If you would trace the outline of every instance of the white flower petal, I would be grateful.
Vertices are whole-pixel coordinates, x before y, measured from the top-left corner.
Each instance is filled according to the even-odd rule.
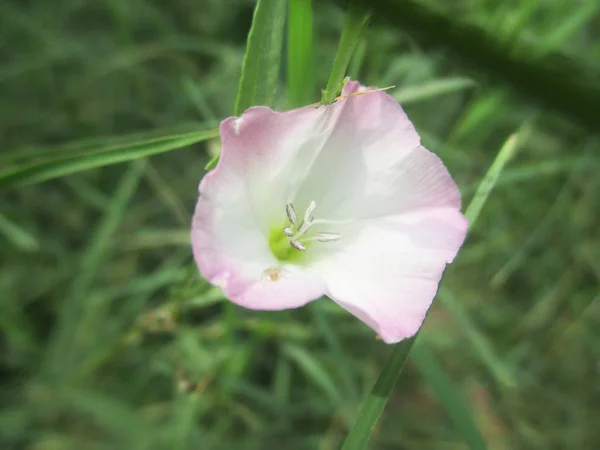
[[[403,110],[390,96],[383,92],[366,93],[343,100],[347,104],[340,114],[326,145],[313,164],[298,195],[304,203],[317,198],[320,213],[331,219],[362,218],[396,214],[430,206],[449,206],[460,207],[460,195],[446,169],[436,156],[420,146],[420,139]],[[346,85],[346,94],[363,90],[357,83],[351,82]]]
[[[461,213],[451,208],[443,208],[435,210],[428,210],[381,219],[370,219],[354,226],[354,236],[350,236],[343,247],[339,246],[326,258],[321,258],[311,269],[326,279],[329,296],[335,301],[375,330],[386,343],[393,343],[412,336],[417,332],[436,293],[438,284],[446,264],[452,261],[464,239],[467,223]]]

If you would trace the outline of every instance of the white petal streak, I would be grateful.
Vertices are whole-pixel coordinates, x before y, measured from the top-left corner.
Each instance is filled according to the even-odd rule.
[[[372,220],[362,226],[343,249],[320,261],[314,268],[327,282],[328,294],[332,299],[374,329],[385,342],[393,343],[414,335],[420,327],[436,293],[438,284],[446,264],[452,261],[464,239],[467,225],[466,220],[458,211],[449,208],[407,214],[386,219]]]

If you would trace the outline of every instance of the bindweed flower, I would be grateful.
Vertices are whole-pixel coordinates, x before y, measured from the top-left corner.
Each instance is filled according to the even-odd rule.
[[[460,192],[440,159],[420,145],[420,138],[401,107],[385,91],[345,97],[331,105],[276,112],[266,107],[252,107],[239,118],[228,118],[221,123],[222,153],[217,167],[202,179],[192,227],[193,252],[200,272],[208,281],[221,287],[230,300],[244,307],[262,310],[279,310],[300,307],[317,298],[326,295],[375,330],[384,342],[395,343],[417,332],[434,297],[445,266],[453,260],[465,237],[468,222],[460,212]],[[342,95],[366,90],[356,82],[347,82]]]

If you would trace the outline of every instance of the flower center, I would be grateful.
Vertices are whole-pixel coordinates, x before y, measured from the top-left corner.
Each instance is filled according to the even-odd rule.
[[[291,203],[286,204],[286,214],[288,221],[283,229],[272,231],[269,237],[269,241],[270,247],[274,255],[281,261],[292,262],[301,259],[302,255],[313,242],[328,242],[335,241],[341,238],[340,233],[328,232],[308,233],[314,225],[328,225],[340,223],[340,222],[322,219],[315,219],[312,214],[316,208],[316,201],[311,201],[305,212],[302,220],[300,221],[294,207]]]

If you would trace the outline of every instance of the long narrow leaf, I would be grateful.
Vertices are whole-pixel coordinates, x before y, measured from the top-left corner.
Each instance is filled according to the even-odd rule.
[[[249,33],[235,108],[235,116],[239,115],[251,106],[260,105],[273,106],[276,96],[282,47],[286,0],[258,0],[254,13],[252,25]]]
[[[421,344],[414,347],[411,356],[419,368],[435,397],[441,402],[457,430],[472,450],[483,450],[487,448],[486,442],[473,418],[472,413],[468,407],[466,402],[453,382],[446,374],[441,366],[436,360],[435,356],[427,346]]]
[[[462,77],[452,77],[454,78],[441,79],[430,81],[418,85],[402,87],[391,92],[391,94],[398,103],[404,105],[421,101],[447,94],[460,91],[473,86],[475,83],[470,79]]]
[[[403,341],[395,345],[382,370],[374,386],[364,403],[354,426],[348,435],[342,447],[342,450],[361,450],[365,448],[379,417],[385,406],[396,382],[403,368],[409,354],[417,336]]]
[[[513,156],[517,148],[517,133],[509,137],[501,148],[493,163],[486,173],[479,186],[465,213],[466,218],[469,222],[469,230],[472,230],[476,221],[494,186],[500,174],[507,163]]]
[[[148,141],[110,147],[102,147],[97,149],[80,152],[67,156],[30,164],[24,164],[0,173],[0,189],[37,183],[70,174],[99,167],[134,160],[161,153],[189,146],[194,144],[218,136],[218,130],[209,130],[172,137],[159,138]]]
[[[364,9],[351,6],[348,11],[341,38],[327,85],[322,94],[321,103],[324,105],[332,103],[341,89],[343,84],[351,57],[356,46],[357,42],[366,28],[370,16]]]
[[[276,98],[282,48],[286,4],[286,0],[258,0],[254,13],[252,24],[248,37],[234,112],[237,117],[247,109],[255,105],[273,106]],[[205,165],[205,170],[210,170],[216,166],[220,155],[216,155]]]
[[[312,0],[290,0],[288,14],[287,53],[287,103],[291,108],[313,103],[314,87],[313,35],[313,25]]]

